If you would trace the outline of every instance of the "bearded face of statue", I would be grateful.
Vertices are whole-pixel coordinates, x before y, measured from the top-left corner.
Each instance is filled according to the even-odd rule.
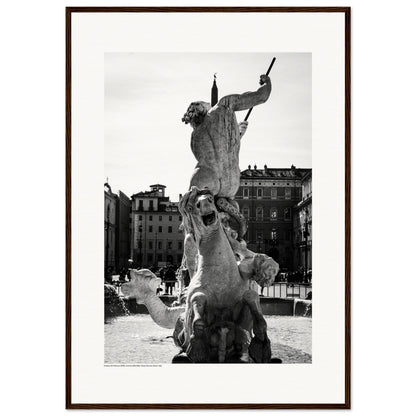
[[[211,107],[209,103],[201,101],[193,102],[189,105],[187,110],[182,119],[185,124],[190,124],[193,128],[201,124]]]

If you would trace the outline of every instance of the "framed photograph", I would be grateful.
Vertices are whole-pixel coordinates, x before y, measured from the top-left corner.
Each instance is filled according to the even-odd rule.
[[[333,7],[145,7],[70,7],[66,9],[66,408],[70,409],[211,409],[350,408],[350,8]]]

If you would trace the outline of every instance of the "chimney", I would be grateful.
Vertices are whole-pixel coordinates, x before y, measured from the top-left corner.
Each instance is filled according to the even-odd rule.
[[[216,83],[216,74],[214,74],[214,79],[211,91],[211,107],[213,107],[217,104],[218,100],[218,89]]]
[[[251,165],[248,165],[248,170],[251,170]]]
[[[267,166],[265,163],[264,168],[264,173],[267,174]]]
[[[254,168],[254,170],[257,170],[257,165],[255,163]]]
[[[180,202],[182,198],[182,194],[179,194],[179,200]]]

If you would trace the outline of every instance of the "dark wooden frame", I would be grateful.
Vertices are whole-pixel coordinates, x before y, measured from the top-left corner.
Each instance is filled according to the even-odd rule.
[[[350,68],[351,50],[351,11],[349,7],[66,7],[66,14],[66,159],[66,409],[73,409],[351,409],[351,315],[350,311],[351,283],[350,269],[351,259],[351,213],[350,209],[351,181],[351,76]],[[234,12],[245,13],[255,12],[260,13],[296,12],[309,13],[345,13],[345,19],[345,396],[344,403],[292,404],[288,403],[270,404],[255,404],[251,403],[233,404],[205,404],[201,403],[195,404],[137,404],[133,403],[117,404],[92,404],[72,403],[71,396],[71,234],[71,14],[84,12],[115,13],[136,12],[193,13],[198,12],[203,13],[207,12],[230,13]]]

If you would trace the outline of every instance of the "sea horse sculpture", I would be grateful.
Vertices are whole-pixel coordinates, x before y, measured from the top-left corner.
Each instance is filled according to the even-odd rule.
[[[139,301],[146,304],[153,319],[160,325],[167,327],[175,326],[174,339],[181,352],[173,362],[191,362],[195,363],[218,362],[270,362],[271,356],[270,342],[267,336],[267,325],[261,311],[257,292],[250,290],[249,279],[258,277],[275,276],[278,271],[278,265],[273,259],[265,257],[262,262],[253,257],[251,263],[247,258],[244,264],[245,273],[241,273],[233,250],[221,221],[211,191],[193,188],[182,197],[179,208],[181,213],[186,219],[197,244],[198,260],[197,270],[188,287],[185,307],[168,308],[154,295],[158,281],[156,277],[152,277],[150,271],[132,271],[132,281],[122,286],[123,293],[132,296],[136,293]]]

